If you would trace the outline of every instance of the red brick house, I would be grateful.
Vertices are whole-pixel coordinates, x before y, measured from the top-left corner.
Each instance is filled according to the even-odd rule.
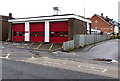
[[[91,28],[94,29],[102,31],[103,34],[110,34],[114,32],[114,24],[112,23],[113,19],[109,19],[108,16],[104,17],[102,12],[101,15],[101,16],[97,14],[94,14],[91,18],[90,20],[92,21]]]

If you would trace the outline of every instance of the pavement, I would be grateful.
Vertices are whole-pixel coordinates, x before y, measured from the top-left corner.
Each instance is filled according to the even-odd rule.
[[[104,76],[108,77],[117,78],[118,78],[118,65],[117,67],[115,66],[111,66],[111,67],[107,65],[103,65],[105,66],[98,64],[92,64],[88,62],[78,62],[70,60],[64,59],[55,59],[47,57],[40,57],[42,58],[29,59],[23,60],[21,61],[31,63],[38,64],[47,66],[54,67],[64,69],[66,69],[74,71],[87,73],[92,74]]]
[[[36,64],[24,62],[18,61],[20,62],[18,62],[14,60],[2,60],[2,79],[9,79],[8,81],[10,80],[11,81],[11,79],[16,79],[16,81],[18,80],[19,81],[18,79],[21,79],[23,81],[22,79],[24,79],[26,81],[25,79],[30,79],[28,80],[33,79],[115,79],[113,78],[104,76],[93,74],[86,73],[72,70],[59,68],[47,66],[45,65]],[[98,71],[99,73],[99,70]]]
[[[8,43],[8,44],[3,42],[3,44],[1,48],[2,52],[2,53],[0,58],[2,59],[13,60],[17,62],[25,62],[30,63],[37,64],[45,66],[57,68],[70,70],[80,72],[92,74],[102,76],[110,77],[114,78],[118,78],[118,64],[119,66],[118,60],[119,56],[118,52],[119,46],[117,45],[120,45],[120,40],[116,39],[114,40],[110,40],[102,42],[88,46],[87,46],[83,48],[77,49],[71,52],[62,52],[61,50],[62,46],[60,43],[59,45],[55,44],[44,44],[44,45],[40,43],[35,43],[37,44],[31,45],[34,43]],[[115,61],[112,62],[100,61],[94,60],[97,59],[104,59],[106,58],[111,58]],[[47,50],[41,50],[46,48],[47,46]],[[58,50],[54,50],[53,52],[53,48]]]

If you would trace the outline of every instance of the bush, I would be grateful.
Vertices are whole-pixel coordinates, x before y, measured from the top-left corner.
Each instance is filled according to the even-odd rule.
[[[120,39],[120,36],[115,35],[114,38],[115,39]]]

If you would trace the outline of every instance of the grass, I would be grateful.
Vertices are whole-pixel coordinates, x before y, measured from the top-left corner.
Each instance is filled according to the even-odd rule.
[[[70,48],[66,50],[64,51],[66,52],[70,52],[75,50],[75,48]]]

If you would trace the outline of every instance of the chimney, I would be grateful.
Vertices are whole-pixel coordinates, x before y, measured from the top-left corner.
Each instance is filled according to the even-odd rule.
[[[106,19],[108,19],[108,16],[106,16]]]
[[[103,17],[103,13],[101,13],[101,17]]]
[[[105,20],[106,20],[108,23],[110,19],[109,19],[107,15]]]
[[[12,13],[9,13],[9,18],[12,19],[13,17],[12,18]]]

